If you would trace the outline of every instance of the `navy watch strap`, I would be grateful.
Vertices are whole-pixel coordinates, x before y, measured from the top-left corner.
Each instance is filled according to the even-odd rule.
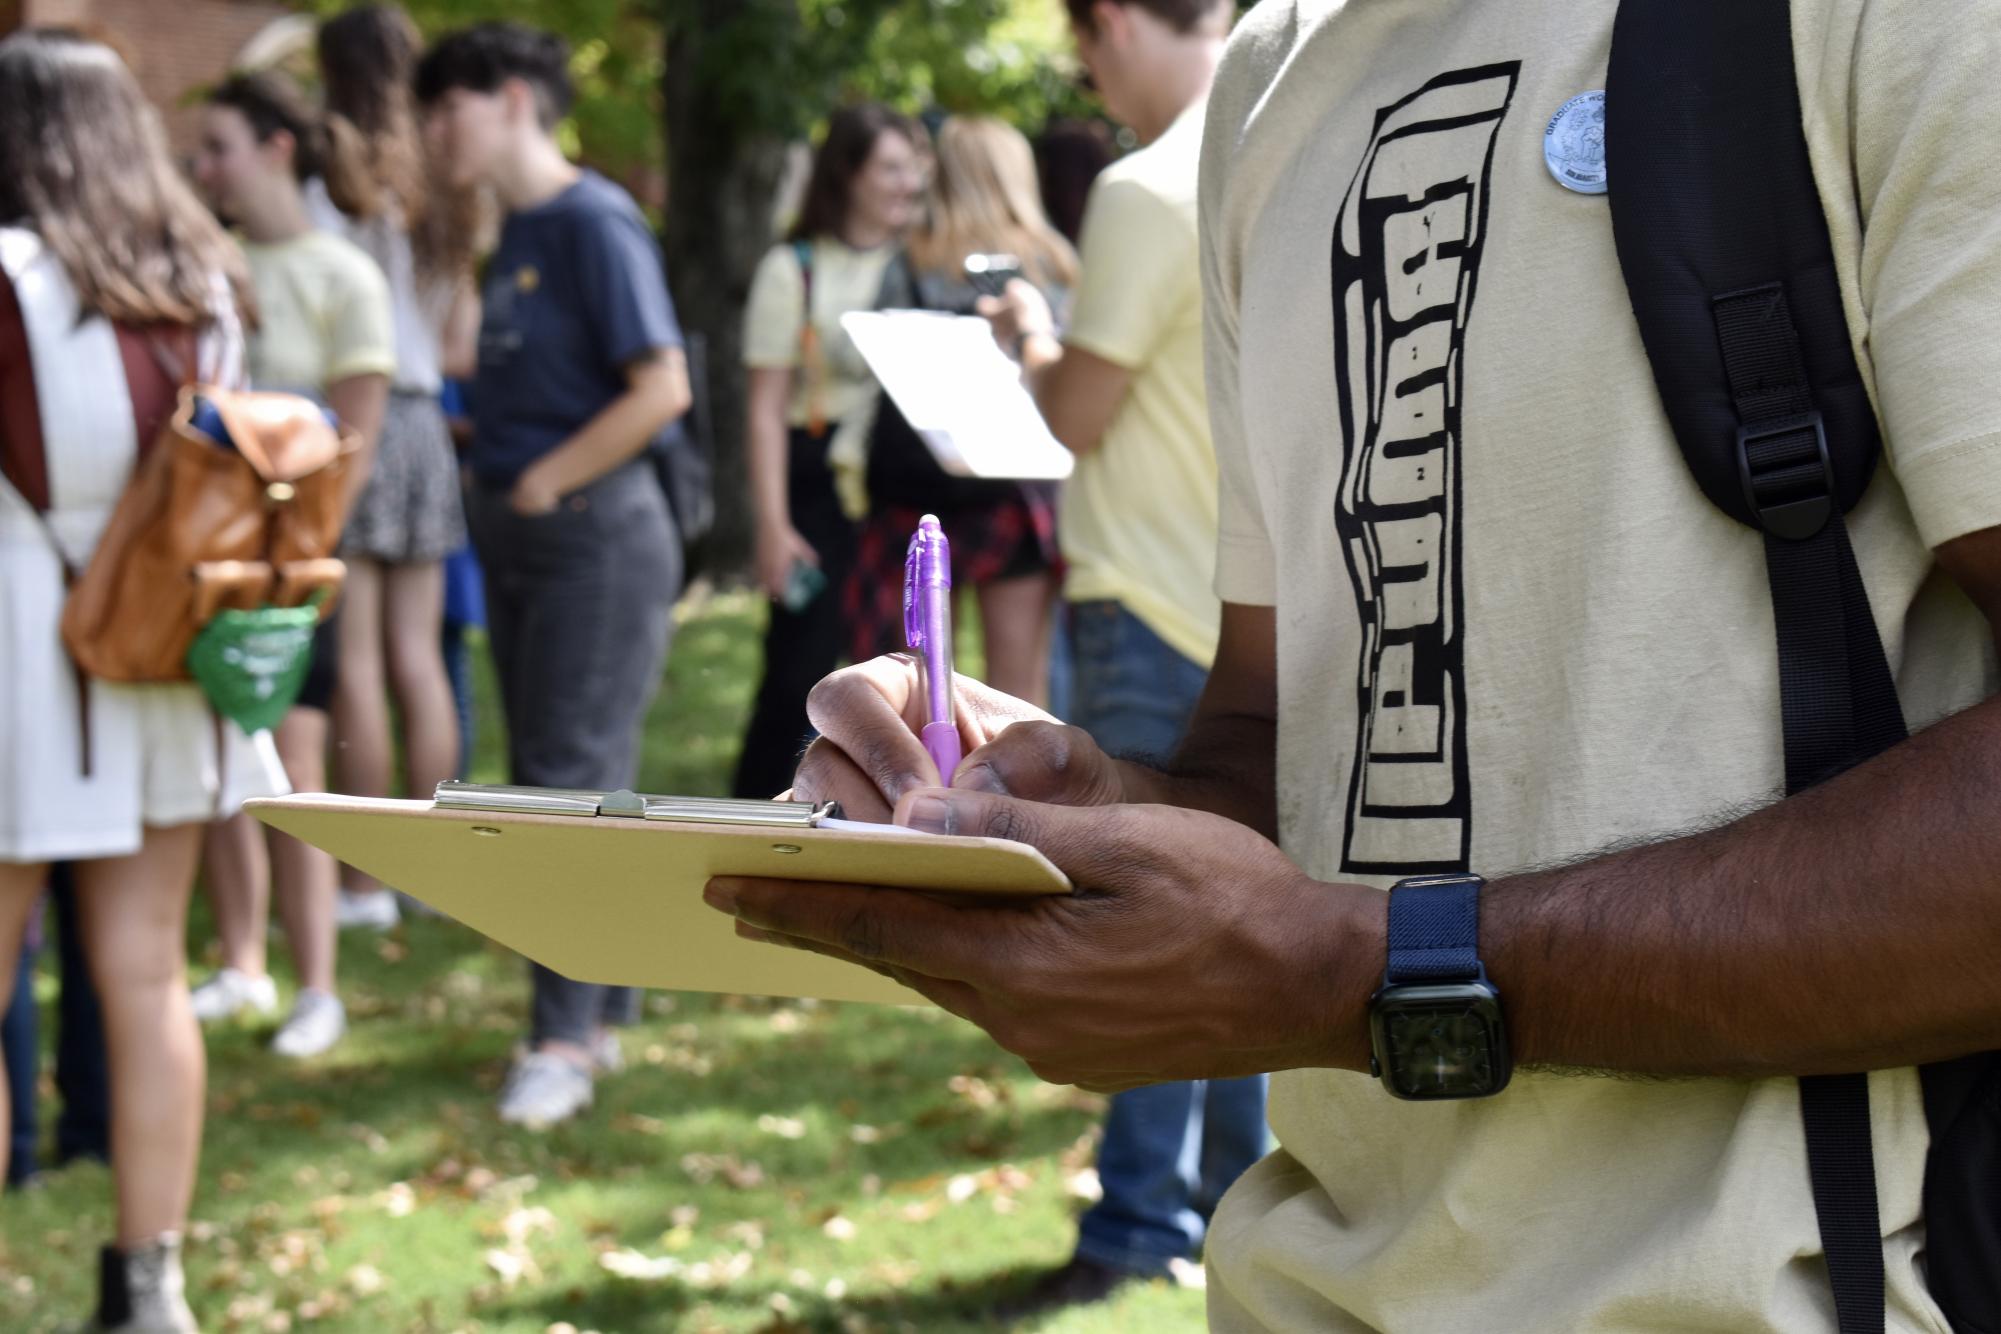
[[[1391,890],[1388,912],[1388,964],[1384,980],[1390,985],[1444,981],[1462,981],[1480,978],[1483,972],[1478,953],[1478,899],[1484,881],[1476,875],[1420,878],[1401,882]]]

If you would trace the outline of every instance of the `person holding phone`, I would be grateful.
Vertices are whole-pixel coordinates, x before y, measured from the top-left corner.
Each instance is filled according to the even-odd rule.
[[[954,584],[972,591],[983,625],[987,682],[1006,693],[1041,705],[1047,702],[1053,611],[1059,575],[1055,484],[950,477],[886,395],[878,404],[864,463],[869,505],[854,569],[843,592],[852,656],[858,661],[903,647],[900,574],[906,545],[924,513],[936,513],[952,543]],[[903,251],[901,306],[970,316],[981,296],[1000,297],[1011,280],[1024,279],[1060,309],[1079,279],[1076,253],[1043,213],[1032,148],[1022,133],[996,118],[954,116],[937,133],[937,159],[924,217]]]
[[[767,254],[753,277],[746,318],[743,359],[748,370],[747,438],[759,584],[773,600],[765,644],[765,669],[733,786],[738,797],[770,797],[788,786],[807,727],[805,700],[814,683],[834,668],[847,648],[840,593],[854,560],[858,518],[864,509],[859,468],[849,467],[838,492],[834,457],[862,458],[878,389],[868,366],[839,325],[846,312],[878,308],[897,243],[914,220],[922,182],[921,129],[896,112],[866,103],[835,111],[813,163],[803,209],[787,238]]]

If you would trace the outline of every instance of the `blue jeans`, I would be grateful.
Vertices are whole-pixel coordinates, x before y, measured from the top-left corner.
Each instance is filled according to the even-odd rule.
[[[1097,1167],[1104,1196],[1082,1217],[1076,1255],[1110,1267],[1148,1274],[1165,1273],[1171,1259],[1197,1256],[1216,1203],[1235,1179],[1267,1151],[1264,1076],[1163,1084],[1116,1094],[1111,1101]],[[1070,605],[1070,641],[1074,668],[1069,721],[1085,729],[1109,754],[1163,763],[1184,734],[1206,679],[1206,671],[1173,650],[1125,608],[1112,602],[1085,602]]]
[[[109,1160],[109,1080],[101,1011],[82,948],[71,868],[61,863],[51,869],[47,909],[53,909],[59,951],[60,981],[56,1082],[61,1101],[56,1140],[56,1161],[60,1165],[81,1157]],[[35,1095],[39,1062],[39,1012],[33,995],[34,932],[31,928],[19,962],[16,989],[0,1023],[0,1045],[5,1047],[7,1084],[13,1115],[8,1184],[20,1184],[36,1172],[39,1122]]]
[[[39,1060],[38,1033],[38,1009],[33,991],[36,950],[30,939],[21,948],[15,988],[0,1024],[0,1048],[4,1048],[7,1091],[11,1114],[11,1137],[6,1185],[17,1186],[35,1175],[39,1128],[36,1097]]]
[[[460,752],[457,773],[464,778],[469,771],[476,730],[472,660],[468,630],[485,625],[483,580],[476,556],[469,542],[445,559],[446,592],[442,631],[442,655],[454,698],[460,730]]]

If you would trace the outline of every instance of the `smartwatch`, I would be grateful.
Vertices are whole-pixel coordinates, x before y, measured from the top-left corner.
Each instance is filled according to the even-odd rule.
[[[1478,909],[1483,880],[1474,874],[1406,878],[1390,890],[1388,912],[1388,959],[1383,984],[1370,1001],[1371,1072],[1398,1099],[1421,1101],[1489,1097],[1503,1091],[1513,1073],[1498,992],[1488,979],[1478,953]]]

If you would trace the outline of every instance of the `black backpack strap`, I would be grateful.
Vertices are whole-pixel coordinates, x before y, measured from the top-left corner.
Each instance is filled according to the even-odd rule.
[[[1881,449],[1876,421],[1853,356],[1826,224],[1806,148],[1786,0],[1623,0],[1615,26],[1607,86],[1607,149],[1612,217],[1619,257],[1665,408],[1687,463],[1710,500],[1763,535],[1775,617],[1787,790],[1791,795],[1873,756],[1906,736],[1901,707],[1841,517],[1862,497]],[[1802,1078],[1801,1101],[1810,1176],[1841,1334],[1879,1334],[1885,1327],[1883,1257],[1865,1074]]]

